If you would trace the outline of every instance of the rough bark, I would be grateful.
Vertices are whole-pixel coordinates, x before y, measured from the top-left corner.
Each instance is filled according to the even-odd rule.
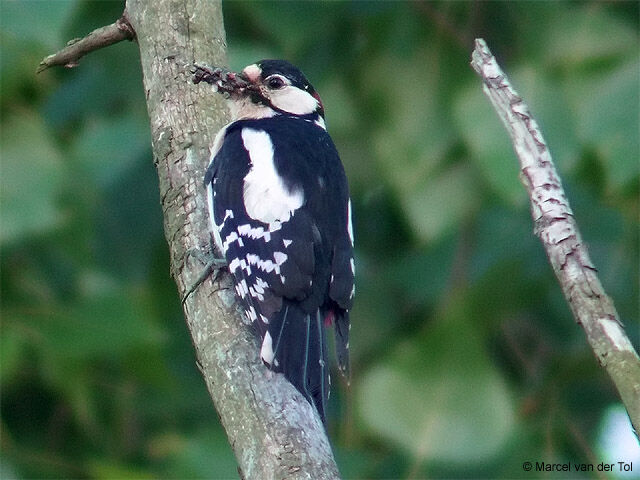
[[[640,359],[625,333],[612,301],[606,294],[597,276],[597,272],[587,251],[547,146],[538,127],[527,106],[512,87],[483,40],[477,39],[471,64],[482,78],[484,92],[488,96],[510,135],[520,164],[522,181],[529,195],[536,234],[541,240],[554,271],[575,318],[585,331],[589,343],[598,360],[611,377],[628,412],[636,432],[640,432]]]

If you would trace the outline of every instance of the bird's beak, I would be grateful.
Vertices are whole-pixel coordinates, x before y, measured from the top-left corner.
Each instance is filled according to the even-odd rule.
[[[193,74],[193,83],[197,84],[203,81],[215,87],[218,92],[225,93],[231,96],[235,96],[239,97],[249,95],[255,88],[254,84],[242,73],[233,72],[221,67],[209,67],[205,65],[194,65],[191,71]]]

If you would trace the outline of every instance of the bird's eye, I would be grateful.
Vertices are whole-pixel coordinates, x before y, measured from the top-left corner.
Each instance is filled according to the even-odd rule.
[[[268,88],[275,90],[283,88],[286,84],[285,80],[281,76],[277,76],[275,75],[268,78],[266,83],[267,83]]]

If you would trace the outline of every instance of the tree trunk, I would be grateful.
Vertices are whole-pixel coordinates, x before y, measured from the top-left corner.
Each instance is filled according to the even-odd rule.
[[[207,86],[192,84],[189,68],[195,62],[225,66],[225,36],[220,2],[189,0],[128,0],[126,14],[139,42],[144,84],[151,127],[154,161],[158,172],[166,238],[170,248],[171,272],[182,298],[204,270],[206,262],[203,257],[212,256],[203,178],[208,159],[208,149],[218,129],[227,122],[227,112],[218,95]],[[239,315],[229,273],[225,271],[215,279],[209,277],[184,301],[184,311],[195,349],[198,363],[238,461],[240,474],[246,478],[338,478],[338,472],[324,428],[312,407],[283,376],[271,373],[259,360],[257,340]]]

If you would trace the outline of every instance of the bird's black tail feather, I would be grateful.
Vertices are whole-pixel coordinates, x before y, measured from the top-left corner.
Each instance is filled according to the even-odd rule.
[[[272,340],[273,360],[271,364],[271,369],[277,372],[282,372],[285,376],[307,399],[317,410],[324,424],[326,415],[326,405],[329,393],[329,375],[324,318],[324,314],[320,308],[314,313],[310,314],[305,312],[295,303],[284,300],[282,310],[271,318],[267,328]]]
[[[346,380],[349,385],[350,381],[349,345],[350,322],[349,317],[349,312],[345,310],[338,310],[335,316],[334,322],[335,332],[335,345],[339,371]]]

